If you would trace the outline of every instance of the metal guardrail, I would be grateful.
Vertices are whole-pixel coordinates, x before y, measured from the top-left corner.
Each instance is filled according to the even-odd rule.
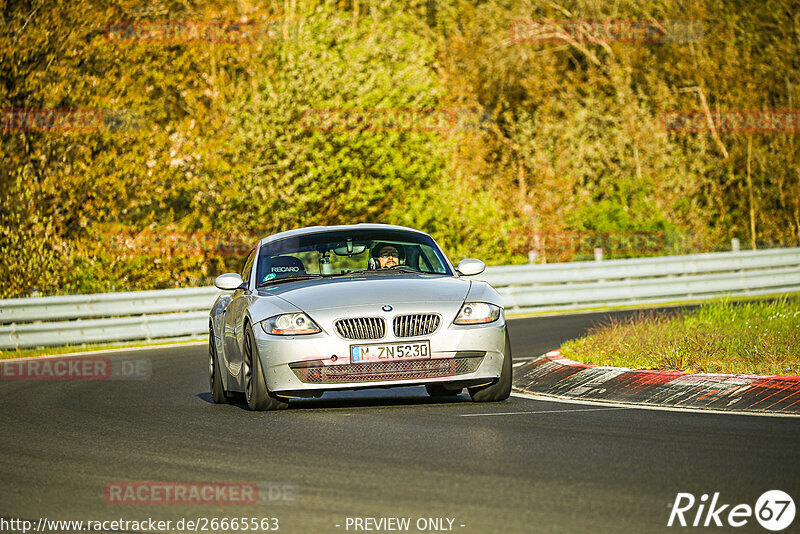
[[[488,267],[484,273],[476,277],[493,285],[502,295],[507,313],[537,312],[708,299],[726,295],[741,296],[800,292],[800,248],[731,252],[621,260]],[[0,349],[121,341],[185,338],[201,338],[207,331],[209,310],[220,291],[212,287],[133,292],[0,300]]]
[[[731,252],[604,261],[493,267],[478,277],[492,284],[502,296],[507,313],[520,313],[659,303],[693,300],[702,300],[723,296],[748,296],[794,292],[800,291],[800,247],[757,251]]]
[[[123,341],[183,338],[198,338],[208,331],[208,315],[214,300],[222,292],[214,287],[193,288],[32,298],[23,298],[0,300],[0,349]]]

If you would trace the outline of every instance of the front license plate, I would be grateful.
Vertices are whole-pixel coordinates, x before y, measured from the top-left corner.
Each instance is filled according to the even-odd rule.
[[[351,363],[358,363],[382,361],[392,361],[407,360],[430,359],[430,351],[429,340],[415,342],[368,345],[355,345],[351,346]]]

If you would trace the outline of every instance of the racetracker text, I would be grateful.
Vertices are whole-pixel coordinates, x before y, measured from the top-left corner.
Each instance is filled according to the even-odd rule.
[[[47,518],[40,518],[36,521],[16,518],[0,518],[0,532],[20,532],[24,534],[31,532],[111,532],[126,531],[133,532],[137,531],[152,532],[197,532],[204,533],[227,532],[279,532],[279,520],[275,518],[249,518],[245,517],[217,518],[198,517],[188,519],[184,518],[177,520],[158,520],[151,518],[140,520],[117,519],[113,520],[51,520]]]

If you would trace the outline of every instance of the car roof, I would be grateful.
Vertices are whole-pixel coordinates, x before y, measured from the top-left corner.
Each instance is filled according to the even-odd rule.
[[[428,235],[427,233],[411,228],[402,226],[385,224],[361,223],[362,224],[348,225],[318,226],[313,226],[290,230],[271,235],[260,240],[259,245],[264,245],[270,242],[285,238],[329,231],[354,230],[373,230],[384,229],[406,231],[424,235]]]

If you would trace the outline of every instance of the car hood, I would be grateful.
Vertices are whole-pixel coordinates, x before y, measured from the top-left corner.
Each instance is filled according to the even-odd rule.
[[[306,312],[328,309],[360,306],[374,304],[378,305],[429,302],[463,302],[470,288],[470,281],[456,277],[409,274],[369,274],[331,279],[318,279],[281,284],[259,290],[259,297],[277,296]]]

